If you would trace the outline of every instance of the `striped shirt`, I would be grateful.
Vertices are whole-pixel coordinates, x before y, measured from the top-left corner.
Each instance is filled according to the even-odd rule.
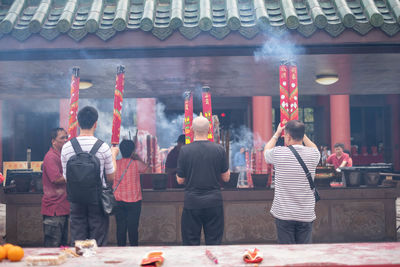
[[[115,171],[113,165],[112,158],[112,154],[109,146],[104,142],[101,147],[100,147],[95,155],[100,161],[100,172],[101,178],[103,182],[103,187],[107,187],[106,186],[103,169],[106,174],[110,174]],[[70,141],[68,141],[63,147],[61,153],[61,158],[63,173],[64,178],[66,178],[66,168],[67,162],[71,156],[75,155],[75,152]],[[93,136],[78,136],[77,139],[81,147],[83,152],[89,152],[98,139]]]
[[[305,222],[311,222],[316,219],[315,210],[315,199],[304,171],[297,159],[288,147],[279,146],[265,151],[265,158],[267,162],[273,164],[275,169],[275,188],[273,204],[270,213],[276,218],[283,220],[291,220]],[[307,147],[300,145],[293,145],[305,163],[314,179],[316,167],[320,159],[320,154],[317,148]]]

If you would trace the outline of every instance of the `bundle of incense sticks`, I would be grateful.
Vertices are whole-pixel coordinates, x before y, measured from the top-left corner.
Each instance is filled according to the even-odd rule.
[[[191,128],[193,119],[193,97],[191,92],[187,90],[184,94],[185,101],[184,106],[185,116],[184,120],[184,124],[185,144],[189,144],[193,142],[193,133]]]
[[[77,136],[77,124],[78,126],[77,119],[78,106],[79,96],[79,85],[80,81],[79,72],[79,67],[74,67],[72,71],[71,88],[70,108],[69,117],[69,125],[68,127],[69,139],[71,139]]]
[[[211,97],[210,88],[206,86],[205,85],[202,89],[202,97],[203,111],[204,117],[206,117],[209,121],[209,127],[208,140],[213,142],[214,140],[214,134],[212,118],[212,110]]]
[[[207,248],[205,252],[207,257],[216,264],[218,264],[218,259],[212,254],[210,250],[209,251]]]
[[[112,129],[112,133],[111,144],[115,146],[119,144],[120,134],[121,119],[121,115],[123,99],[124,83],[125,71],[125,67],[121,65],[117,67],[116,83],[115,87],[114,102],[113,120]]]

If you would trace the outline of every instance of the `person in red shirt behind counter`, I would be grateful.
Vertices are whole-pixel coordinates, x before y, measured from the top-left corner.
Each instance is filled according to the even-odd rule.
[[[350,154],[344,153],[343,148],[344,150],[344,144],[340,143],[337,143],[334,145],[335,153],[329,156],[327,160],[328,165],[329,164],[333,164],[337,172],[340,172],[340,168],[343,167],[351,167],[352,165],[352,161],[349,155]]]

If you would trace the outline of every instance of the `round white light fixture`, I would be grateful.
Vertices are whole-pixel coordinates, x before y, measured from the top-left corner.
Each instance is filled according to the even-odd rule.
[[[89,88],[93,86],[93,85],[92,81],[88,80],[80,80],[79,84],[79,88],[80,90],[84,90]]]
[[[316,75],[316,79],[315,80],[318,84],[325,85],[330,85],[336,83],[339,79],[338,75],[336,74],[318,74],[320,75]]]

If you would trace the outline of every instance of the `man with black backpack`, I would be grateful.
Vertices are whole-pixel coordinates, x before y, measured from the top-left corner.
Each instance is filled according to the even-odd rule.
[[[98,114],[97,109],[87,106],[78,111],[78,122],[80,129],[80,134],[77,138],[73,138],[62,147],[61,158],[63,170],[63,174],[67,182],[67,197],[71,207],[70,218],[70,222],[71,244],[74,244],[75,240],[95,239],[98,245],[102,246],[106,245],[108,232],[109,222],[108,216],[104,214],[100,199],[102,188],[106,188],[106,181],[113,182],[116,165],[116,157],[119,152],[117,147],[110,148],[106,143],[94,137],[94,133],[97,126]]]

